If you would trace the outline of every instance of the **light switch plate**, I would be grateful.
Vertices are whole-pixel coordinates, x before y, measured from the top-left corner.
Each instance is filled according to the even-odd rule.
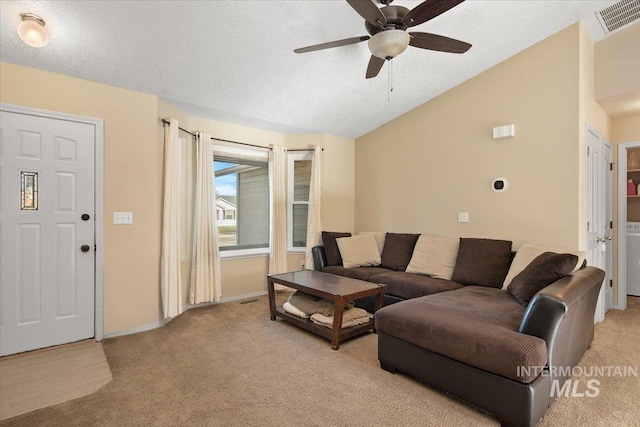
[[[120,225],[125,224],[132,224],[133,222],[133,213],[131,212],[114,212],[113,223],[116,224]]]
[[[458,212],[458,222],[461,223],[468,223],[469,221],[469,213],[467,212]]]

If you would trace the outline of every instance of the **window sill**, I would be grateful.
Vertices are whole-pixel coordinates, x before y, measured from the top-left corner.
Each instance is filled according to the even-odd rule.
[[[288,249],[287,253],[290,254],[294,255],[295,254],[305,254],[306,252],[306,248],[294,248],[292,249]]]
[[[220,257],[221,260],[234,259],[252,258],[261,257],[269,257],[269,248],[259,248],[257,249],[231,250],[232,251],[219,251]]]

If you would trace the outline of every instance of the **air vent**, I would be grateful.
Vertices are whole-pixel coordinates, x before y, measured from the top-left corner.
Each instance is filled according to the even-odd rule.
[[[596,15],[602,26],[606,34],[610,33],[628,25],[637,20],[640,19],[640,0],[621,0],[621,1],[596,13]]]

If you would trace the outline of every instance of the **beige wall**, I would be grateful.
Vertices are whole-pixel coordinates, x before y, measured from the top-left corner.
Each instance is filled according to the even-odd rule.
[[[597,43],[595,49],[596,98],[603,98],[631,93],[640,92],[640,44],[640,22],[622,31],[613,34]]]
[[[634,115],[616,118],[612,120],[612,142],[616,144],[628,142],[640,142],[640,114]]]
[[[11,104],[104,119],[104,278],[104,333],[108,335],[158,324],[162,316],[159,286],[163,152],[163,128],[158,118],[177,118],[184,129],[208,131],[212,136],[259,145],[279,144],[288,147],[308,148],[312,145],[325,146],[325,162],[323,212],[325,223],[328,227],[352,230],[354,222],[354,163],[355,141],[324,135],[287,135],[193,117],[154,96],[26,67],[0,62],[0,102]],[[223,298],[230,298],[266,290],[267,256],[225,260],[222,264]],[[111,219],[114,211],[133,211],[134,225],[114,226]],[[182,267],[184,300],[187,304],[189,265],[187,261]],[[292,254],[288,257],[290,270],[299,269],[303,255]]]
[[[579,57],[580,25],[573,25],[357,140],[356,145],[356,229],[419,232],[442,236],[484,237],[513,240],[515,248],[524,243],[577,247],[579,243],[579,133]],[[516,137],[500,140],[492,140],[492,127],[511,123],[516,125]],[[500,195],[490,189],[492,179],[503,176],[509,180],[510,189]],[[458,211],[470,212],[470,223],[456,222]]]
[[[159,150],[157,135],[157,97],[75,78],[6,63],[0,63],[0,102],[104,119],[104,230],[104,330],[105,334],[136,328],[159,321],[160,314],[158,281],[159,277],[160,223]],[[112,225],[113,211],[133,211],[135,224],[123,226]]]

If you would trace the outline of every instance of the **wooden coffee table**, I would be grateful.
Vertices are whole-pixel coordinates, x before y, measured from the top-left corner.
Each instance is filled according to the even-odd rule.
[[[345,303],[372,295],[376,296],[374,312],[382,307],[385,290],[386,286],[355,279],[309,270],[293,272],[267,276],[271,320],[275,321],[278,317],[299,327],[330,340],[333,349],[338,351],[340,342],[374,329],[374,320],[372,319],[367,323],[346,328],[341,327],[344,308]],[[289,314],[281,307],[276,307],[274,283],[281,284],[288,287],[335,302],[334,324],[332,329],[318,325],[309,320]]]

